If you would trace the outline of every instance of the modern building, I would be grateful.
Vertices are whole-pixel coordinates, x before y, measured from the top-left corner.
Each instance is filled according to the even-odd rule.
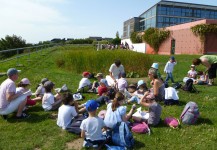
[[[162,0],[156,4],[137,17],[132,18],[124,22],[123,35],[122,39],[126,39],[130,38],[130,33],[135,32],[140,32],[145,30],[151,27],[159,28],[163,28],[171,26],[199,20],[206,19],[217,19],[217,6],[205,5],[199,4],[187,3],[171,1],[166,1]]]

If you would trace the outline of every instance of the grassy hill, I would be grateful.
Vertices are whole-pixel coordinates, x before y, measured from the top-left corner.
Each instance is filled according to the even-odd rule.
[[[30,78],[32,91],[35,91],[35,88],[42,78],[47,77],[56,84],[56,87],[59,87],[66,83],[69,88],[73,91],[77,89],[81,76],[78,71],[73,69],[68,62],[69,59],[73,60],[73,55],[69,54],[75,52],[75,56],[83,59],[82,66],[86,66],[85,71],[96,72],[102,69],[105,74],[113,62],[114,56],[119,56],[125,68],[129,68],[131,61],[134,66],[140,66],[148,68],[152,62],[159,62],[161,75],[166,76],[163,72],[164,67],[170,56],[156,55],[146,55],[138,53],[138,55],[133,52],[119,51],[111,51],[99,52],[104,55],[105,55],[102,60],[101,55],[97,55],[103,65],[106,62],[103,68],[96,68],[96,65],[91,65],[87,66],[85,63],[89,64],[89,55],[85,58],[86,54],[90,53],[94,57],[97,52],[93,51],[91,47],[75,47],[69,46],[65,47],[58,47],[50,48],[43,52],[43,55],[39,54],[34,54],[30,55],[31,61],[27,61],[27,58],[20,58],[19,63],[23,64],[23,67],[16,67],[16,60],[1,64],[0,72],[5,72],[8,68],[13,67],[22,70],[19,77],[20,80],[25,77]],[[173,129],[166,126],[162,123],[157,127],[151,128],[153,133],[149,136],[145,134],[134,134],[136,141],[135,150],[152,149],[216,149],[217,145],[217,130],[216,126],[217,122],[217,111],[215,110],[217,107],[217,98],[216,94],[217,88],[216,83],[215,86],[196,86],[200,92],[199,94],[189,93],[179,90],[180,104],[179,106],[163,106],[162,119],[169,116],[180,118],[179,117],[185,105],[189,101],[195,101],[199,106],[201,116],[196,125],[189,126],[187,125],[183,125],[178,129]],[[78,136],[65,132],[56,125],[56,120],[51,117],[58,112],[44,112],[41,106],[41,103],[37,103],[37,105],[29,109],[28,112],[31,116],[30,118],[22,120],[15,120],[13,114],[10,115],[7,121],[0,118],[0,149],[68,149],[66,142],[70,142],[78,138]],[[181,81],[189,69],[193,58],[196,58],[200,56],[188,55],[179,55],[175,56],[178,63],[175,67],[174,72],[174,77],[175,81]],[[86,100],[98,97],[95,94],[85,94]],[[143,77],[148,83],[146,71],[144,68],[144,71]],[[0,82],[5,80],[7,76],[0,76]],[[61,66],[61,61],[66,61],[64,66]],[[202,70],[204,69],[201,65],[198,69]],[[131,70],[129,71],[139,72],[139,70]],[[146,61],[144,61],[139,57],[143,57]],[[128,104],[128,111],[131,106]],[[106,108],[104,106],[100,109]],[[111,55],[112,57],[107,57]]]

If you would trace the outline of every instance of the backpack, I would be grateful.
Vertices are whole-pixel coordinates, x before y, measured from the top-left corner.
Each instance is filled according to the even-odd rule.
[[[133,131],[131,132],[140,133],[148,133],[150,136],[150,129],[146,123],[144,122],[140,123],[134,123],[131,130]]]
[[[188,102],[185,107],[180,117],[180,118],[182,122],[182,123],[190,125],[195,124],[200,114],[199,111],[198,105],[194,102]]]
[[[118,122],[115,126],[112,132],[112,141],[114,145],[120,146],[128,148],[132,148],[134,145],[134,139],[132,134],[128,127],[128,125],[124,122]]]
[[[65,129],[68,131],[68,132],[77,134],[78,135],[82,134],[81,133],[81,131],[80,126],[83,120],[87,118],[87,116],[83,116],[85,115],[78,117],[79,118],[74,118],[72,121],[71,125]]]
[[[174,84],[173,85],[172,87],[176,89],[178,89],[182,87],[182,84],[181,84],[178,82]]]
[[[175,129],[176,127],[177,129],[180,124],[179,120],[173,117],[168,117],[164,119],[164,123],[170,127]]]
[[[185,91],[192,92],[197,92],[198,93],[197,89],[195,88],[193,84],[193,80],[192,79],[188,79],[182,89]]]

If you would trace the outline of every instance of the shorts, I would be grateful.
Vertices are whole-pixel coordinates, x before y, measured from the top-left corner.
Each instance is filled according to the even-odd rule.
[[[208,71],[208,75],[209,79],[217,78],[216,77],[217,63],[213,63],[215,64],[211,64],[211,66]]]

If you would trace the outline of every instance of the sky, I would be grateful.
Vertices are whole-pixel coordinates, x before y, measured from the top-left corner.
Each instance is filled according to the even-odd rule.
[[[87,38],[91,36],[109,37],[114,38],[118,30],[120,37],[123,33],[123,22],[133,17],[137,17],[160,0],[0,0],[0,38],[3,38],[7,35],[15,35],[20,36],[25,39],[27,43],[37,43],[40,41],[46,41],[55,38]],[[196,3],[209,5],[213,5],[217,6],[217,0],[177,0],[175,1],[183,2]]]

